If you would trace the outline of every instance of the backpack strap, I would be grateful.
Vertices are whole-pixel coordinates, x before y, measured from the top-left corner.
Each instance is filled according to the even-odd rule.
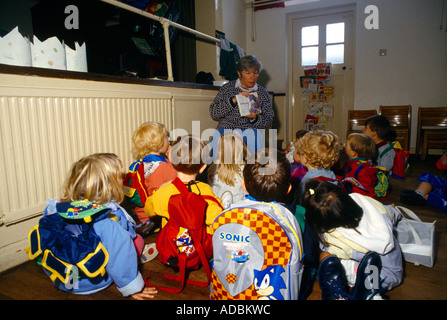
[[[183,182],[179,179],[181,178],[176,177],[172,182],[176,188],[177,188],[180,193],[185,193],[190,192]]]
[[[382,158],[388,151],[389,153],[389,151],[394,149],[394,146],[389,142],[388,141],[389,147],[383,151],[380,155]]]
[[[336,179],[331,178],[323,176],[320,176],[316,177],[312,178],[312,179],[325,181],[332,182],[338,182],[336,183],[340,182]]]
[[[181,193],[192,192],[188,190],[188,186],[187,188],[184,183],[177,177],[172,182],[180,192]],[[222,209],[223,211],[223,207],[221,203],[214,197],[210,195],[201,195],[200,193],[200,196],[204,198],[206,200],[210,200],[214,202],[219,205]]]

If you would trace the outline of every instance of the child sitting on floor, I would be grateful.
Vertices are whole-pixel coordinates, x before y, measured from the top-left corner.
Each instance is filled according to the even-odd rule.
[[[222,203],[221,199],[215,196],[209,184],[195,180],[197,175],[203,173],[207,165],[202,161],[202,153],[205,146],[203,142],[198,138],[194,136],[183,136],[172,148],[170,152],[170,160],[177,173],[177,178],[186,185],[189,191],[204,196],[208,196],[213,197],[214,201],[208,198],[204,198],[208,203],[206,211],[206,218],[205,223],[208,227],[206,232],[212,233],[210,226],[216,217],[222,210]],[[145,206],[145,212],[150,218],[157,215],[162,217],[162,228],[166,225],[169,215],[168,207],[169,199],[172,195],[181,193],[172,182],[162,186],[153,193],[147,200]]]
[[[388,119],[385,116],[379,115],[369,117],[365,121],[365,126],[363,130],[363,133],[371,137],[374,141],[376,145],[377,153],[375,159],[372,160],[377,166],[388,174],[393,169],[394,163],[395,151],[391,148],[390,148],[389,141],[395,141],[397,135],[395,131],[392,127]],[[388,149],[390,149],[389,151],[385,152]]]
[[[81,159],[72,166],[64,186],[63,198],[49,200],[38,225],[29,232],[30,245],[28,252],[31,259],[38,259],[44,270],[58,289],[77,294],[91,294],[104,289],[114,283],[123,296],[131,296],[136,299],[153,298],[157,292],[154,288],[146,287],[138,268],[138,257],[142,252],[144,244],[143,238],[136,234],[134,221],[119,204],[123,200],[122,177],[123,168],[121,160],[114,154],[102,153],[88,156]]]
[[[447,179],[443,177],[424,172],[423,172],[418,179],[420,183],[416,190],[402,190],[400,197],[401,202],[408,205],[430,205],[435,206],[443,212],[447,214]],[[436,162],[436,167],[440,170],[447,170],[447,152],[445,152],[441,158]]]
[[[400,216],[400,212],[391,205],[385,206],[370,197],[354,193],[348,194],[340,187],[324,181],[310,180],[306,185],[303,200],[303,206],[306,210],[306,220],[311,229],[318,235],[322,252],[320,256],[320,265],[318,271],[318,279],[322,293],[323,300],[345,299],[368,300],[381,298],[380,294],[397,286],[401,283],[403,275],[402,254],[399,244],[393,234],[393,226]],[[348,287],[353,287],[349,294]]]
[[[247,148],[240,134],[236,130],[222,134],[219,140],[218,145],[217,159],[210,165],[208,172],[208,182],[212,188],[215,195],[222,200],[224,209],[226,208],[234,202],[241,200],[245,198],[246,192],[242,187],[241,183],[243,178],[242,174],[247,157]]]
[[[339,157],[339,137],[332,132],[317,130],[306,133],[302,138],[298,140],[296,147],[296,153],[298,154],[300,162],[306,167],[307,172],[302,178],[295,196],[295,204],[301,204],[301,198],[304,192],[304,184],[310,179],[322,179],[337,184],[339,183],[334,173],[331,168],[337,161]]]
[[[377,181],[377,170],[373,163],[372,165],[371,158],[375,155],[376,149],[375,144],[371,137],[364,134],[357,133],[353,133],[348,136],[347,141],[344,146],[344,150],[349,159],[346,165],[343,178],[342,177],[341,184],[342,188],[349,193],[353,192],[377,198],[374,191]]]
[[[177,175],[176,171],[165,155],[167,155],[170,147],[170,141],[168,133],[164,125],[156,122],[147,122],[140,125],[133,134],[132,139],[132,148],[131,153],[135,160],[142,159],[144,167],[144,186],[148,197],[162,185],[175,179]],[[141,222],[141,226],[136,231],[144,237],[147,237],[155,231],[159,225],[159,222],[150,220],[144,211],[144,207],[134,206],[125,206],[130,214],[135,213],[137,222]]]

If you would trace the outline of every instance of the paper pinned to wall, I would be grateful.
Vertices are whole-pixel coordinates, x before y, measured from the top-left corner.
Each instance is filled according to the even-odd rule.
[[[30,42],[28,38],[22,36],[18,29],[18,25],[6,35],[2,38],[0,36],[0,63],[5,64],[19,66],[32,66],[31,57],[30,46]]]

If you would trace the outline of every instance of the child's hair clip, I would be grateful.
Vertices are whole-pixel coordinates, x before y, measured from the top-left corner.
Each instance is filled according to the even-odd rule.
[[[314,195],[315,193],[316,192],[312,189],[309,189],[309,191],[310,195]]]

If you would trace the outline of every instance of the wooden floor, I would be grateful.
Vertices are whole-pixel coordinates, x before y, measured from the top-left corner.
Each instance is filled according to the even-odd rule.
[[[388,298],[392,300],[447,300],[447,248],[446,237],[447,215],[434,207],[409,207],[419,215],[422,220],[431,222],[436,220],[436,246],[437,258],[433,268],[417,266],[406,262],[404,282],[400,286],[387,293]],[[74,295],[57,290],[39,266],[34,262],[30,261],[0,274],[0,299],[23,300],[127,300],[130,298],[123,298],[114,285],[98,293],[87,296]],[[416,178],[424,171],[447,177],[447,172],[437,171],[434,165],[438,157],[430,156],[424,162],[412,159],[410,168],[406,180],[391,180],[392,187],[391,198],[383,203],[394,203],[400,205],[399,194],[402,189],[415,189],[419,183]],[[177,283],[162,278],[162,274],[177,274],[174,270],[165,266],[156,259],[140,266],[143,277],[150,277],[150,282],[155,285],[176,287]],[[172,294],[160,290],[155,300],[209,300],[209,289],[187,285],[181,294]],[[189,274],[189,278],[195,280],[206,280],[205,272],[201,269]],[[321,299],[318,283],[314,284],[314,289],[308,300],[317,300]],[[154,241],[154,235],[145,240],[149,242]]]

